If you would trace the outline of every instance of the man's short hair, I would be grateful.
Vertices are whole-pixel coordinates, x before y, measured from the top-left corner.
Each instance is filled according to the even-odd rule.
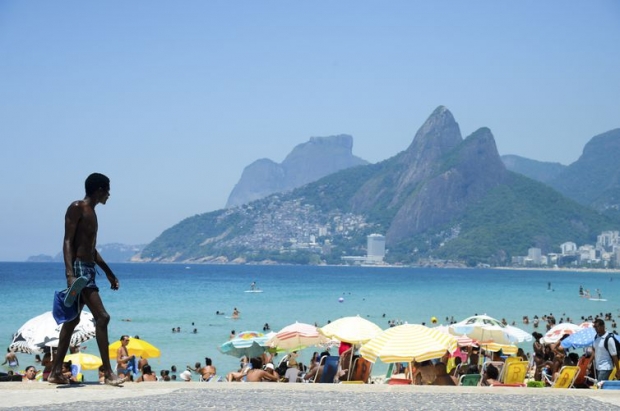
[[[85,182],[85,191],[87,196],[94,194],[99,188],[106,189],[106,190],[110,188],[110,181],[108,177],[102,174],[98,173],[93,173],[88,176]]]
[[[603,320],[599,318],[598,318],[594,321],[594,325],[599,326],[605,326],[605,324],[604,320]]]

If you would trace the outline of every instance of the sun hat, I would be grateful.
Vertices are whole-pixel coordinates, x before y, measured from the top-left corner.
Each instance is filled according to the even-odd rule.
[[[191,372],[187,370],[185,371],[184,371],[179,374],[180,378],[184,380],[185,381],[191,381]]]
[[[269,369],[274,370],[274,365],[272,363],[268,363],[265,365],[265,369]]]

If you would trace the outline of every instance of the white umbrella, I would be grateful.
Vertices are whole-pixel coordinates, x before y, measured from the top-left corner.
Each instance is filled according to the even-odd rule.
[[[60,332],[62,324],[57,324],[52,314],[52,311],[48,311],[27,321],[19,329],[14,335],[13,340],[9,346],[9,349],[14,349],[17,351],[30,354],[37,353],[43,353],[47,347],[53,346],[57,346]],[[74,347],[79,345],[83,342],[95,337],[95,322],[92,314],[86,311],[82,310],[79,323],[76,327],[71,337],[70,346]]]
[[[344,317],[330,323],[323,327],[319,328],[319,332],[329,338],[332,338],[353,344],[361,344],[366,342],[373,338],[382,331],[380,327],[373,323],[365,319],[358,316],[353,316],[351,317]]]
[[[529,333],[516,327],[503,324],[496,319],[486,315],[477,315],[465,319],[460,322],[453,324],[449,326],[450,333],[454,335],[466,335],[471,338],[477,340],[482,344],[486,342],[492,342],[500,344],[507,344],[518,343],[526,341],[530,341],[534,338]]]

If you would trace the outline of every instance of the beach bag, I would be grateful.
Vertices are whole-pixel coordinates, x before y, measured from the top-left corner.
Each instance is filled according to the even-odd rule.
[[[58,324],[62,324],[70,321],[76,318],[79,314],[79,296],[75,301],[75,303],[71,306],[67,308],[64,304],[65,297],[68,290],[63,290],[61,291],[55,291],[54,295],[53,308],[52,312],[55,320]]]
[[[610,332],[605,339],[604,344],[605,349],[609,352],[609,340],[611,339],[615,344],[616,351],[616,355],[620,355],[620,342],[616,339],[614,334]]]

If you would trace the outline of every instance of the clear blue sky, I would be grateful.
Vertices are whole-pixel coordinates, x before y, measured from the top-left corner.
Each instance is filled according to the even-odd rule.
[[[0,261],[19,261],[40,253],[53,255],[61,251],[64,213],[71,200],[83,198],[83,180],[93,171],[105,173],[113,180],[110,202],[98,208],[100,224],[99,243],[149,243],[167,228],[192,215],[222,208],[245,166],[262,157],[281,162],[294,146],[312,137],[348,133],[354,137],[354,154],[374,163],[406,149],[420,125],[439,104],[451,109],[465,137],[483,125],[492,129],[500,154],[515,154],[539,160],[569,164],[577,160],[585,144],[596,134],[620,127],[620,3],[616,1],[295,1],[0,1]]]

